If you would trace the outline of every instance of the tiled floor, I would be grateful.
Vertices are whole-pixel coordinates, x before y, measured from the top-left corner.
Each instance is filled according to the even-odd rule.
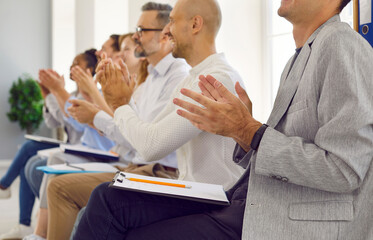
[[[19,207],[19,202],[18,204],[19,198],[18,194],[19,192],[19,178],[17,178],[11,187],[11,191],[12,195],[11,198],[7,199],[0,199],[0,234],[4,233],[6,232],[16,224],[18,223]],[[7,161],[0,160],[0,177],[3,176],[8,167],[10,163],[11,162]],[[34,207],[33,216],[33,220],[35,219],[35,211],[37,205],[38,207],[38,202],[36,202]],[[35,220],[33,223],[34,224]]]

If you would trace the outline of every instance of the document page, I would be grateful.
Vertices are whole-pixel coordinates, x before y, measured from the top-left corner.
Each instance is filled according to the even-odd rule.
[[[26,134],[24,137],[27,139],[39,142],[43,142],[52,144],[56,144],[57,145],[65,143],[65,142],[52,138],[45,137],[41,136],[33,135]]]
[[[96,162],[92,163],[88,163],[66,164],[61,164],[55,165],[43,166],[36,168],[48,174],[56,174],[75,173],[93,173],[106,172],[110,172],[114,173],[118,171],[118,169],[111,165],[107,163],[103,163]]]
[[[225,205],[230,205],[222,185],[218,185],[195,182],[175,180],[171,179],[151,177],[134,174],[123,172],[117,174],[113,180],[112,187],[121,188],[128,190],[131,190],[156,194],[193,200],[196,201],[209,202],[214,204]],[[170,184],[174,184],[183,185],[186,187],[181,187],[162,185],[156,182]],[[141,182],[141,180],[150,181],[156,183]],[[132,179],[140,179],[138,180],[130,180]]]
[[[37,151],[37,155],[40,157],[43,157],[48,158],[54,154],[58,152],[61,152],[61,149],[58,147],[54,148],[53,148],[41,150]]]
[[[95,149],[78,144],[77,145],[61,144],[60,147],[63,152],[73,154],[85,156],[89,156],[94,157],[111,160],[115,160],[115,161],[119,160],[119,156],[117,153],[106,151]]]

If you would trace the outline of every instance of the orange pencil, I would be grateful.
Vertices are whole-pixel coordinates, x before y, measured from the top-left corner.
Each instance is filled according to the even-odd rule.
[[[139,182],[154,184],[169,186],[175,187],[186,188],[191,188],[191,186],[189,186],[182,184],[171,183],[155,181],[151,180],[140,179],[136,178],[124,178],[127,180]]]
[[[109,152],[114,155],[117,156],[119,156],[119,154],[115,152],[110,150]]]

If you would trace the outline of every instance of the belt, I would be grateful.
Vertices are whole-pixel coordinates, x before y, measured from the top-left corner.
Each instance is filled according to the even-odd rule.
[[[176,168],[170,167],[157,163],[158,164],[163,167],[166,171],[176,172],[179,170]],[[138,167],[139,165],[139,167],[147,165],[148,164],[137,164]]]
[[[170,167],[162,165],[163,167],[166,171],[176,172],[179,170],[176,168]]]

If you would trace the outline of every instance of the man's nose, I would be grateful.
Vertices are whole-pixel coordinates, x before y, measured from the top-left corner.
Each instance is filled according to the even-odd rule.
[[[135,40],[139,40],[139,36],[138,32],[136,32],[132,35],[132,39]]]
[[[165,35],[169,36],[170,34],[170,23],[168,23],[163,29],[162,33]]]

